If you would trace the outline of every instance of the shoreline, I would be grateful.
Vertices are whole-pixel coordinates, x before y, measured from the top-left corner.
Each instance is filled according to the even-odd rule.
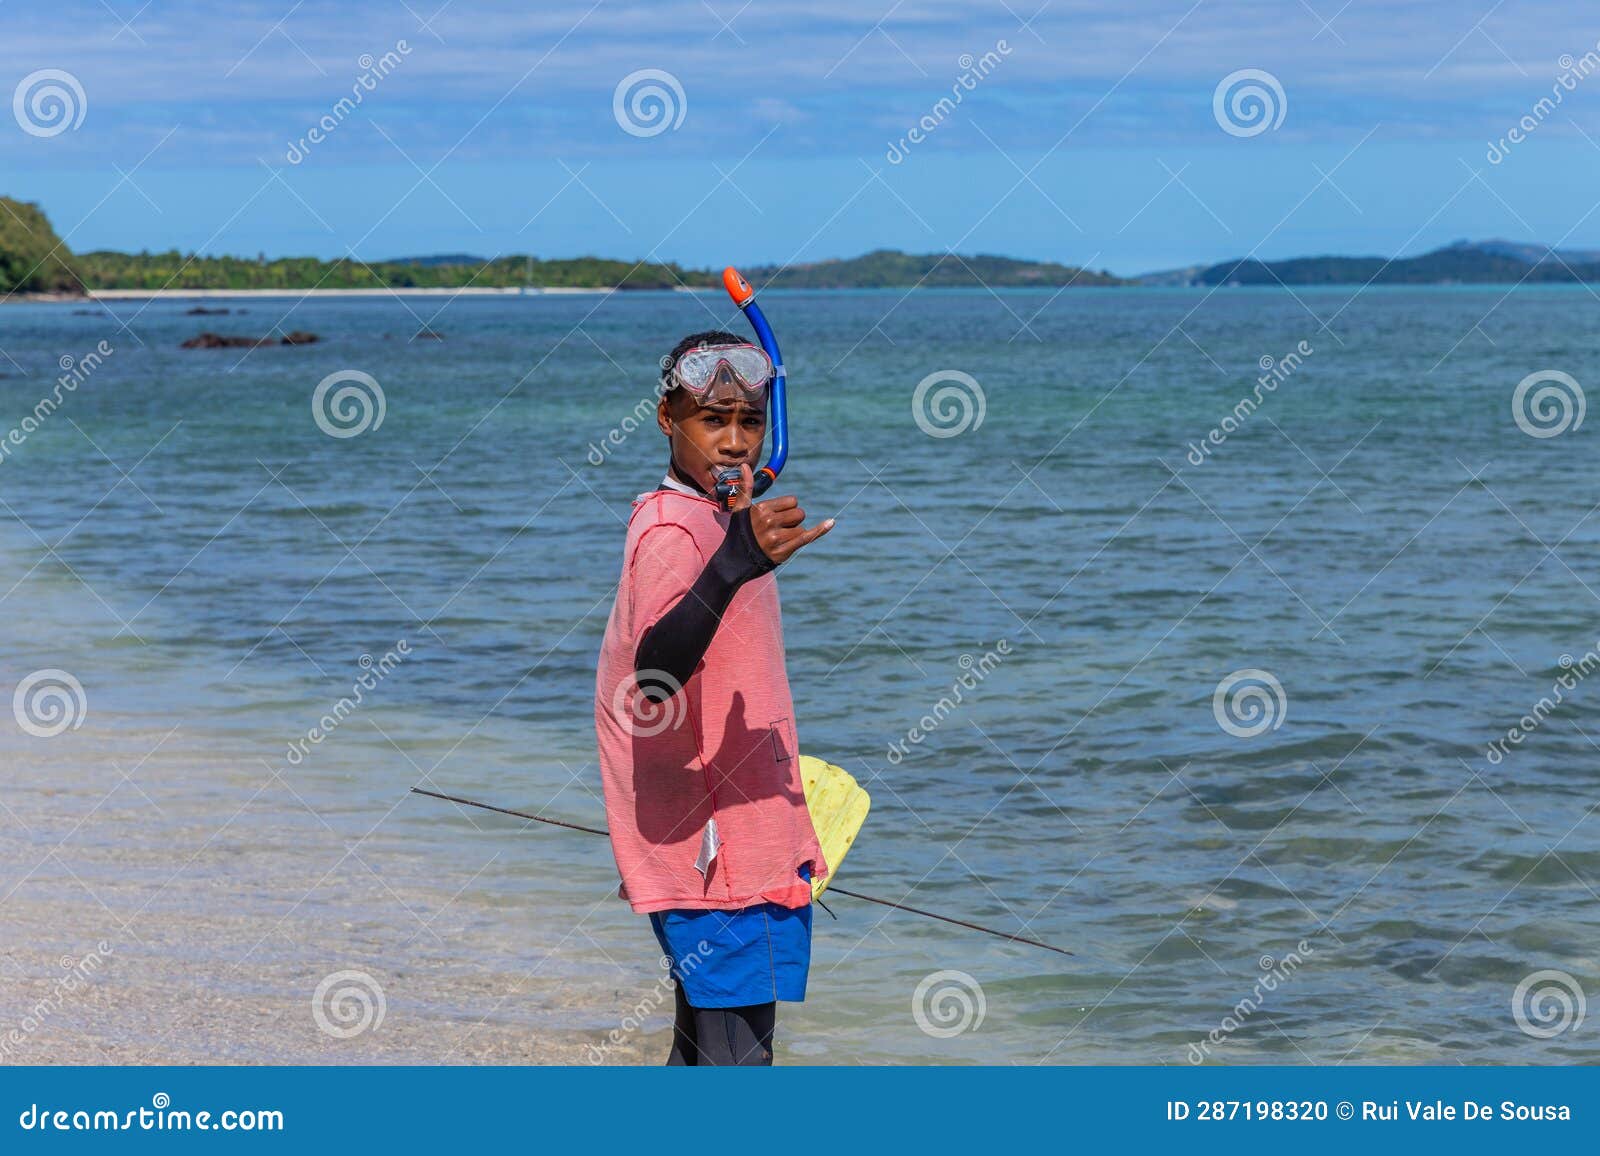
[[[379,299],[391,297],[448,298],[578,297],[595,295],[670,293],[722,295],[722,289],[679,286],[668,289],[624,289],[615,287],[532,286],[522,287],[437,287],[297,289],[104,289],[85,294],[41,293],[15,293],[0,295],[0,304],[75,304],[79,306],[126,301],[194,301],[240,299]],[[1590,289],[1588,284],[1501,282],[1427,282],[1385,285],[1328,284],[1279,286],[1261,285],[1205,285],[1019,286],[986,287],[989,293],[1058,293],[1069,286],[1079,292],[1100,290],[1115,291],[1206,292],[1251,290],[1309,292],[1409,291],[1431,289],[1466,291],[1559,290]],[[983,286],[833,286],[765,290],[770,293],[973,293]]]
[[[617,292],[615,288],[595,287],[468,287],[454,288],[438,287],[299,289],[115,289],[97,290],[78,300],[88,301],[233,298],[312,297],[379,297],[402,296],[432,297],[475,296],[593,295]]]
[[[442,297],[472,296],[487,297],[604,295],[617,292],[636,293],[640,292],[721,293],[721,289],[674,287],[668,290],[642,290],[607,287],[536,286],[522,287],[468,287],[454,288],[442,287],[266,289],[102,289],[83,294],[44,293],[14,293],[0,296],[0,304],[72,303],[82,305],[102,301],[156,300],[200,300],[226,298],[327,298]]]
[[[585,296],[621,294],[672,293],[721,295],[722,289],[676,286],[669,289],[621,289],[617,287],[427,287],[308,289],[106,289],[83,295],[52,293],[14,293],[0,296],[0,304],[62,304],[91,305],[98,302],[184,300],[259,299],[347,299],[402,297],[454,298],[459,297],[499,298]],[[1436,289],[1494,291],[1523,290],[1570,290],[1589,287],[1585,284],[1494,282],[1430,282],[1426,283],[1385,285],[1325,284],[1287,287],[1297,292],[1339,291],[1354,292]],[[770,293],[947,293],[975,292],[983,286],[893,286],[859,287],[832,286],[766,290]],[[1070,287],[1077,291],[1177,291],[1200,292],[1252,290],[1278,291],[1282,287],[1263,285],[1119,285]],[[1058,293],[1064,287],[1042,286],[989,286],[988,292]]]

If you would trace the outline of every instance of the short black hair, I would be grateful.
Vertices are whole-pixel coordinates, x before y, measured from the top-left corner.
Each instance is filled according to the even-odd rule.
[[[710,346],[747,343],[747,339],[725,331],[705,331],[687,336],[680,340],[666,357],[661,360],[661,381],[664,392],[672,388],[671,374],[679,359],[687,353],[696,349]]]

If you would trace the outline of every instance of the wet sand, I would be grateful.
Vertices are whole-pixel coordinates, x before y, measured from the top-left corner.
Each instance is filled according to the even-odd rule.
[[[97,977],[60,1001],[61,959],[34,947],[15,947],[0,955],[0,970],[7,995],[0,1002],[0,1064],[122,1065],[323,1064],[656,1064],[663,1058],[669,1041],[663,1024],[602,1049],[603,1035],[509,1022],[495,1010],[504,1004],[535,1003],[550,995],[510,974],[452,977],[417,970],[380,974],[386,1005],[383,1020],[350,1039],[334,1038],[316,1026],[306,991],[314,991],[316,978],[293,964],[250,968],[239,980],[258,992],[251,997],[212,990],[182,957],[187,935],[208,936],[227,929],[186,919],[177,937],[163,941],[154,927],[141,929],[160,956],[147,955],[135,944],[122,957],[109,957]],[[454,1003],[463,1010],[457,1015],[437,1009],[439,1003]],[[631,996],[618,990],[616,1004]]]
[[[217,768],[181,754],[138,760],[161,736],[135,731],[84,759],[82,742],[6,739],[0,748],[0,1064],[527,1064],[660,1063],[671,1034],[648,953],[613,971],[574,972],[572,957],[595,951],[581,936],[548,934],[542,951],[528,952],[525,968],[505,965],[521,951],[532,915],[514,910],[491,917],[451,898],[464,879],[431,881],[402,845],[378,834],[366,841],[336,833],[296,801],[293,786],[260,770],[257,788],[229,787],[215,803]],[[646,1012],[637,1028],[623,1018],[642,1001]]]

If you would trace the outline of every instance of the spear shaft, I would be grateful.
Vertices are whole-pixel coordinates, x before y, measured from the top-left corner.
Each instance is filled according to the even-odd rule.
[[[940,914],[830,884],[827,890],[829,894],[840,895],[872,903],[987,934],[1008,941],[1028,945],[1071,957],[1072,951],[1035,939],[1010,933],[953,917]],[[427,797],[589,834],[609,837],[608,831],[444,793],[413,787],[411,792]]]

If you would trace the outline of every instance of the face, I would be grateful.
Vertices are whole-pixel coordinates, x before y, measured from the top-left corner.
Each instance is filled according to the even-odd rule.
[[[747,400],[721,401],[703,406],[684,388],[670,390],[658,404],[658,427],[669,438],[673,460],[681,471],[708,492],[712,491],[719,471],[748,463],[752,471],[758,468],[766,427],[765,402],[753,405]],[[713,395],[722,391],[714,388]]]

